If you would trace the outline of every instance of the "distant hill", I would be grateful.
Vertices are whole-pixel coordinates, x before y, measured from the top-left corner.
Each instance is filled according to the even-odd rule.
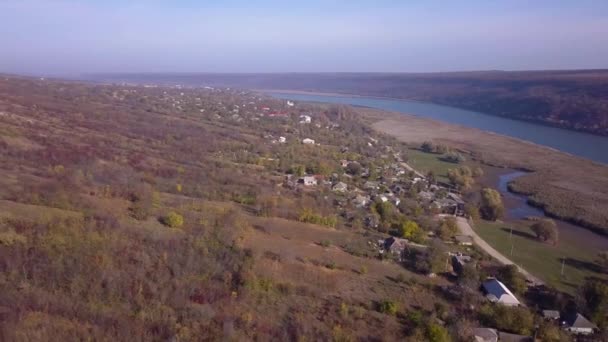
[[[608,70],[573,70],[569,71],[526,71],[514,72],[494,71],[472,72],[429,73],[307,73],[253,74],[211,74],[205,73],[171,74],[108,74],[89,77],[101,81],[195,85],[308,91],[363,95],[415,100],[447,105],[517,119],[538,122],[560,127],[608,136]]]

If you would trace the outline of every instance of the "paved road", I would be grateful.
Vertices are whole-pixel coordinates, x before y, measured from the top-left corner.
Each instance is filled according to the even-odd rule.
[[[481,249],[504,265],[508,265],[515,264],[521,272],[525,276],[527,280],[533,284],[540,285],[545,284],[541,280],[534,276],[524,269],[517,265],[509,259],[495,249],[491,246],[476,233],[469,224],[468,220],[462,217],[457,217],[457,224],[460,231],[462,235],[468,235],[472,237],[476,245],[478,245]]]

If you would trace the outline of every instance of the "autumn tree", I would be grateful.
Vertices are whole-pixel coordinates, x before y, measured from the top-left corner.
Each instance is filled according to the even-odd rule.
[[[501,218],[504,214],[504,207],[500,193],[497,190],[489,188],[483,188],[481,191],[481,201],[479,210],[482,218],[488,220],[495,221]]]
[[[535,223],[531,226],[531,230],[536,234],[538,240],[546,243],[557,244],[558,240],[558,231],[556,225],[554,221],[550,219],[540,219]]]

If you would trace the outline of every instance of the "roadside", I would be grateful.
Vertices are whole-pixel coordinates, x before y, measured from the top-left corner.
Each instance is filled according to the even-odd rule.
[[[512,264],[517,266],[519,270],[526,278],[530,282],[534,285],[544,285],[544,282],[527,271],[513,262],[495,249],[491,246],[477,234],[471,226],[467,219],[463,217],[457,217],[456,219],[458,228],[461,234],[471,236],[477,246],[478,246],[485,252],[491,256],[504,265],[510,265]]]

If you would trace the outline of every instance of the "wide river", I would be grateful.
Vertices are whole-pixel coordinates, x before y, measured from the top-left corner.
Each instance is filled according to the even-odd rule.
[[[340,96],[326,95],[267,92],[272,96],[277,98],[302,101],[331,103],[355,105],[409,114],[493,132],[532,142],[585,158],[608,164],[608,137],[599,136],[521,121],[451,107],[412,101],[363,97]]]

